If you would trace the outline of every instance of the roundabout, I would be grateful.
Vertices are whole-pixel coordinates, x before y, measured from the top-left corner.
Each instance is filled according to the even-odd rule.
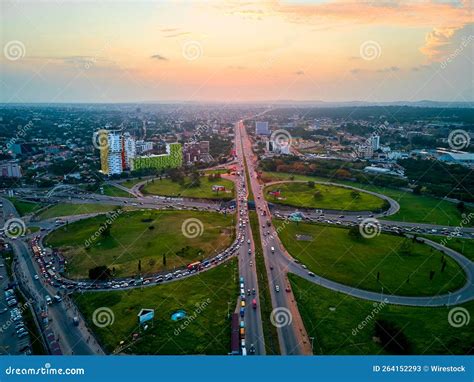
[[[290,208],[295,207],[302,210],[316,210],[335,214],[339,213],[358,214],[374,214],[386,216],[396,213],[399,209],[399,204],[393,199],[385,195],[361,189],[354,187],[330,182],[294,181],[277,181],[266,184],[264,190],[265,199],[270,203],[280,206]]]

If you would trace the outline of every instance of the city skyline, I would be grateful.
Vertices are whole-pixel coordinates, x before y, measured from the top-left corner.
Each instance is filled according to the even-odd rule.
[[[430,100],[452,102],[473,102],[472,65],[473,37],[472,6],[469,1],[389,1],[361,3],[329,1],[177,2],[155,2],[110,4],[93,2],[64,2],[58,7],[56,3],[2,2],[2,74],[0,102],[12,103],[25,102],[152,102],[169,101],[212,102],[257,102],[277,100],[344,102],[351,101],[384,102]]]

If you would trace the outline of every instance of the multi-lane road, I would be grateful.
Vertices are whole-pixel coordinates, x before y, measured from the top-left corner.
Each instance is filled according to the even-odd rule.
[[[253,153],[252,144],[242,121],[236,123],[235,144],[237,177],[233,178],[236,186],[236,225],[237,239],[232,245],[212,266],[216,266],[236,254],[239,260],[239,286],[243,291],[236,299],[235,312],[239,314],[244,301],[245,311],[241,319],[245,324],[245,344],[241,344],[249,354],[265,354],[265,344],[263,330],[255,256],[256,243],[254,243],[249,219],[248,196],[252,192],[259,225],[259,231],[268,279],[273,311],[277,313],[283,311],[291,318],[283,325],[276,325],[281,354],[312,354],[311,341],[306,332],[287,278],[288,272],[296,274],[322,286],[360,298],[377,301],[384,297],[391,303],[422,306],[452,305],[472,300],[474,296],[474,264],[456,252],[427,240],[427,244],[444,251],[461,265],[467,274],[467,285],[452,294],[427,298],[387,296],[350,287],[310,274],[289,255],[279,240],[278,235],[271,221],[272,215],[286,217],[296,210],[278,206],[270,208],[264,196],[263,186],[259,182],[257,176],[257,158]],[[57,294],[57,289],[34,276],[39,273],[26,238],[9,240],[16,254],[16,274],[34,302],[36,310],[47,309],[50,320],[49,327],[64,354],[103,354],[102,350],[88,331],[77,309],[68,298],[61,303],[48,306],[44,303],[44,296]],[[36,199],[46,198],[50,202],[90,203],[129,206],[138,208],[161,209],[175,208],[208,211],[222,211],[229,206],[223,202],[144,196],[139,191],[140,184],[130,191],[136,198],[122,198],[103,195],[94,195],[58,189],[57,192],[47,194],[24,192],[25,197],[33,195]],[[385,213],[377,215],[384,230],[392,230],[396,227],[412,229],[417,232],[447,235],[454,233],[460,237],[472,237],[474,228],[444,227],[433,225],[382,220],[384,216],[395,213],[400,208],[396,201],[384,197],[390,204],[390,209]],[[344,225],[355,224],[363,217],[371,217],[371,212],[342,216],[336,211],[322,211],[302,209],[306,219]],[[3,224],[7,218],[19,216],[9,200],[3,199]],[[41,236],[55,228],[54,220],[33,222],[42,229]],[[80,215],[64,218],[70,221],[85,218],[92,215]],[[73,326],[72,317],[78,317],[80,321],[79,327]],[[163,282],[156,279],[150,285]],[[257,303],[255,309],[251,301],[255,299]],[[191,277],[194,273],[179,276]],[[120,284],[120,288],[133,288],[134,286],[125,287]]]

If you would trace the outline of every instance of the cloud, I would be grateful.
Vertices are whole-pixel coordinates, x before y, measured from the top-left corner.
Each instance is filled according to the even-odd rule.
[[[318,28],[326,28],[341,22],[363,25],[391,25],[417,27],[431,27],[462,26],[472,21],[472,0],[458,0],[455,4],[451,1],[403,1],[399,0],[349,1],[336,0],[320,2],[314,2],[269,0],[264,2],[249,1],[245,2],[231,1],[224,3],[229,12],[247,17],[249,13],[255,15],[284,17],[291,22],[318,25]]]
[[[170,38],[182,36],[192,34],[189,32],[177,32],[179,33],[174,33],[169,35],[163,36],[166,38]]]
[[[400,69],[399,67],[395,66],[390,66],[390,67],[379,69],[378,68],[377,72],[382,73],[398,72]]]
[[[428,56],[431,61],[440,61],[447,56],[451,54],[458,49],[464,48],[470,43],[474,37],[474,23],[471,23],[461,28],[447,27],[449,28],[435,28],[425,36],[425,45],[419,49],[424,55]]]
[[[169,60],[165,57],[159,54],[155,54],[151,56],[150,57],[150,58],[158,60],[166,61]]]

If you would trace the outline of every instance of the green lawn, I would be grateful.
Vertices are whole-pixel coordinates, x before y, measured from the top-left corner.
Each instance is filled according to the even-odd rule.
[[[457,328],[450,325],[448,321],[449,308],[428,308],[399,306],[372,302],[359,299],[326,289],[290,273],[289,277],[302,319],[309,336],[314,338],[314,354],[335,355],[376,355],[393,354],[374,338],[375,320],[380,319],[391,322],[408,339],[409,349],[408,353],[416,355],[431,355],[471,354],[474,350],[474,325],[472,317],[468,325]],[[474,313],[474,301],[462,305],[473,317]]]
[[[116,206],[112,205],[88,204],[59,203],[46,209],[39,214],[39,219],[43,220],[46,219],[65,216],[87,214],[94,213],[105,212],[113,210]]]
[[[31,234],[39,231],[40,229],[40,227],[36,226],[30,226],[27,228],[28,234]]]
[[[102,185],[103,191],[103,195],[105,195],[115,197],[127,197],[132,198],[135,196],[134,195],[114,186],[109,184],[104,184]],[[95,193],[101,194],[100,189]]]
[[[120,341],[124,341],[125,348],[121,351],[128,354],[171,355],[199,354],[216,355],[226,355],[230,350],[230,340],[231,336],[230,321],[227,317],[229,302],[232,310],[235,306],[238,276],[237,260],[233,259],[216,268],[189,278],[167,284],[128,291],[94,292],[74,295],[74,299],[87,321],[90,328],[95,331],[108,353],[112,353],[119,345]],[[143,308],[155,309],[155,317],[153,325],[141,333],[136,341],[132,341],[132,335],[139,332],[137,322],[137,314]],[[115,319],[112,325],[102,328],[95,326],[92,319],[94,310],[106,307],[111,309]],[[179,309],[186,310],[188,318],[177,322],[170,319],[171,315]]]
[[[384,206],[384,200],[370,194],[362,192],[355,192],[347,188],[328,185],[316,184],[312,187],[305,183],[283,183],[266,187],[264,191],[266,199],[273,203],[281,204],[298,207],[315,208],[354,211],[381,211]],[[281,192],[279,198],[268,193],[277,190]]]
[[[462,254],[466,257],[472,261],[474,261],[474,239],[468,239],[453,237],[425,235],[421,235],[433,241],[437,242]]]
[[[34,212],[41,208],[42,204],[23,200],[13,197],[11,198],[7,198],[14,206],[20,215],[21,216],[23,216]]]
[[[142,190],[143,194],[147,194],[167,196],[197,198],[231,200],[234,196],[234,183],[231,181],[223,178],[210,181],[205,176],[201,178],[200,185],[197,187],[190,187],[190,178],[186,178],[183,186],[166,178],[159,180],[158,178],[144,186]],[[223,185],[229,192],[221,191],[217,193],[211,190],[213,185]]]
[[[439,199],[426,195],[416,195],[411,192],[390,188],[376,186],[354,182],[329,179],[328,178],[314,177],[294,174],[269,172],[265,172],[262,177],[268,181],[288,180],[292,177],[296,180],[330,181],[344,185],[348,185],[383,194],[392,198],[400,203],[400,208],[399,212],[386,218],[388,220],[414,222],[454,226],[460,224],[463,218],[455,203]],[[470,221],[470,226],[474,226],[474,221]]]
[[[146,179],[130,179],[132,180],[128,180],[121,183],[122,186],[126,187],[131,189],[134,186],[139,183],[145,180]]]
[[[315,273],[326,278],[348,285],[372,291],[381,291],[383,286],[384,293],[411,296],[429,296],[445,293],[456,290],[463,286],[466,280],[464,273],[454,260],[446,256],[446,267],[441,273],[441,265],[442,253],[427,246],[395,235],[383,234],[370,239],[358,238],[352,238],[349,234],[349,229],[315,224],[293,223],[286,223],[280,220],[275,220],[275,226],[280,228],[280,237],[284,245],[291,255],[299,260]],[[404,243],[409,246],[408,250],[409,254],[403,252]],[[435,272],[433,280],[429,280],[430,270]],[[377,282],[377,272],[381,273]]]
[[[122,212],[119,216],[112,220],[109,236],[100,234],[99,227],[109,219],[104,215],[78,221],[51,233],[46,239],[47,244],[60,249],[68,262],[67,273],[69,277],[75,278],[88,277],[88,270],[96,266],[107,265],[111,270],[115,269],[115,276],[125,276],[155,273],[164,269],[170,270],[204,258],[229,246],[234,236],[233,216],[216,213],[191,211],[165,211],[147,210],[145,211]],[[197,234],[202,233],[199,237],[185,237],[181,228],[187,219],[198,219],[201,223],[197,222]],[[164,253],[166,257],[166,267],[162,262]],[[192,235],[194,231],[190,228],[188,232]],[[138,264],[141,260],[141,272]],[[91,245],[87,245],[88,238]],[[202,229],[198,226],[202,223]]]

